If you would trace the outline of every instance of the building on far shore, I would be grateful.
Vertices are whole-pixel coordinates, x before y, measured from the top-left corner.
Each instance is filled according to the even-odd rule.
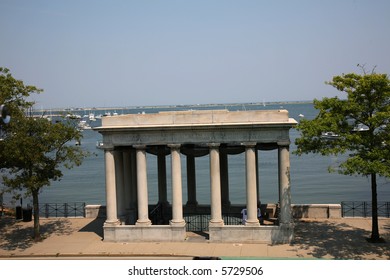
[[[103,148],[105,153],[106,197],[106,220],[104,224],[104,240],[121,242],[132,241],[184,241],[187,237],[187,231],[207,231],[210,242],[254,242],[285,243],[290,242],[293,236],[293,223],[291,209],[290,178],[289,131],[297,122],[289,116],[286,110],[229,111],[225,110],[198,110],[196,111],[175,111],[150,114],[134,114],[106,117],[102,118],[102,126],[94,129],[103,135]],[[260,204],[261,196],[261,183],[258,178],[258,150],[274,150],[278,153],[279,181],[279,205],[269,215],[266,204]],[[246,195],[246,205],[240,206],[231,205],[229,200],[228,155],[245,153],[246,186],[242,188]],[[198,205],[196,198],[196,157],[208,156],[210,161],[210,205]],[[147,152],[157,156],[158,170],[157,187],[159,202],[155,205],[149,205],[148,198]],[[207,217],[207,221],[200,221],[207,226],[200,228],[193,228],[197,216]],[[167,156],[171,157],[171,184],[167,186]],[[183,201],[182,191],[184,185],[187,189],[187,200]],[[186,171],[187,182],[183,184],[181,176]],[[244,206],[246,217],[244,221],[240,217]],[[185,156],[186,168],[182,169],[182,160]],[[172,197],[167,197],[167,188],[171,189]],[[261,216],[259,220],[259,208]]]

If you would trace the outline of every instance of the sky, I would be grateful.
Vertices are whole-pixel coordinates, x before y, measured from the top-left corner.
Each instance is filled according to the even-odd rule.
[[[167,105],[291,101],[310,100],[344,95],[325,83],[334,76],[350,72],[363,73],[357,65],[364,65],[369,72],[374,68],[377,73],[390,73],[390,1],[368,0],[285,1],[219,0],[142,0],[93,0],[0,0],[0,67],[8,67],[14,77],[44,90],[42,94],[32,96],[38,108],[156,106]]]

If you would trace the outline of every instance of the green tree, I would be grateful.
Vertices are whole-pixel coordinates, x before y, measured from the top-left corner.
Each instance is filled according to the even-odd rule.
[[[0,67],[0,104],[6,105],[13,119],[16,118],[22,117],[25,115],[25,111],[35,103],[28,101],[28,98],[31,94],[36,93],[38,94],[42,92],[42,90],[34,86],[29,85],[25,85],[23,81],[15,79],[11,74],[9,69]],[[3,129],[7,130],[7,127],[3,127]]]
[[[323,155],[347,155],[347,159],[338,166],[338,173],[346,175],[359,175],[371,178],[372,210],[372,232],[368,241],[375,242],[383,241],[379,234],[378,221],[377,194],[377,176],[390,177],[390,127],[389,123],[390,117],[390,82],[387,74],[378,74],[373,71],[367,74],[362,66],[363,71],[361,75],[352,73],[335,76],[328,84],[340,91],[346,93],[346,99],[332,98],[324,98],[320,100],[314,100],[314,106],[318,111],[318,115],[312,120],[303,119],[297,126],[302,136],[296,139],[297,150],[296,154],[300,155],[310,153],[317,153]],[[327,137],[323,132],[331,132],[332,138]]]
[[[6,171],[3,179],[5,184],[10,191],[24,190],[27,195],[31,195],[33,200],[34,222],[34,239],[37,240],[41,239],[39,217],[39,194],[44,186],[49,186],[51,182],[61,179],[63,175],[62,168],[71,168],[76,165],[80,165],[86,154],[82,151],[80,147],[70,144],[71,141],[79,141],[83,135],[75,126],[68,122],[59,122],[53,123],[41,117],[36,118],[25,113],[27,107],[33,104],[24,100],[33,92],[41,92],[36,87],[28,86],[24,86],[22,82],[14,80],[7,70],[3,76],[0,80],[1,97],[5,101],[15,114],[6,129],[5,135],[0,143],[0,168]]]

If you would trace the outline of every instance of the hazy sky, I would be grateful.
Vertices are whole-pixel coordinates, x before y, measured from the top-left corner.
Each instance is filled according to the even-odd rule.
[[[369,71],[375,66],[377,72],[390,73],[390,1],[367,0],[305,1],[194,0],[126,1],[109,0],[105,1],[61,0],[0,0],[0,67],[8,67],[16,78],[44,89],[44,93],[35,99],[39,108],[99,106],[135,106],[305,100],[338,95],[337,91],[324,83],[337,74],[361,71],[356,64],[365,64]]]

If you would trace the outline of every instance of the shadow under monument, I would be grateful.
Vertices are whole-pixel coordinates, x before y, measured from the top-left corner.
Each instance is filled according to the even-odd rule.
[[[79,230],[79,232],[92,232],[96,234],[101,237],[102,241],[104,237],[103,227],[105,220],[105,218],[97,218],[92,221]]]

